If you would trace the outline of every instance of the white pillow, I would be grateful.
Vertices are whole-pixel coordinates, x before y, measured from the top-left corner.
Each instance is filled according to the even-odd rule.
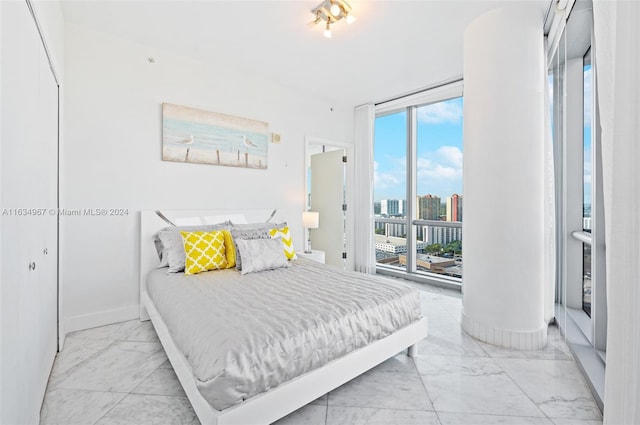
[[[282,242],[278,239],[250,239],[246,240],[240,239],[235,241],[242,258],[242,267],[241,274],[247,274],[249,273],[275,269],[290,266],[282,248]]]

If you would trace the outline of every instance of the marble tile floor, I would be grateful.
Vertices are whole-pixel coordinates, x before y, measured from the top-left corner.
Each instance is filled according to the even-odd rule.
[[[460,328],[461,295],[457,293],[420,284],[423,311],[429,321],[429,336],[419,344],[419,356],[415,360],[400,354],[277,422],[278,425],[425,425],[492,424],[554,425],[602,424],[602,418],[589,390],[557,328],[549,327],[549,345],[541,351],[513,351],[481,343],[466,335]],[[41,412],[41,425],[117,424],[184,425],[199,424],[150,323],[135,320],[69,334],[63,350],[56,359]]]

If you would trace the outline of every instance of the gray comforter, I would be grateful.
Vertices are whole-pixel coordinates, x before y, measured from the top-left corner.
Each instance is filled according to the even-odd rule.
[[[421,313],[418,291],[379,277],[342,271],[306,260],[297,260],[288,268],[243,275],[233,269],[208,272],[190,276],[166,273],[166,268],[153,271],[148,277],[147,290],[168,328],[174,341],[191,366],[199,389],[205,399],[216,409],[223,410],[384,337],[418,319]]]

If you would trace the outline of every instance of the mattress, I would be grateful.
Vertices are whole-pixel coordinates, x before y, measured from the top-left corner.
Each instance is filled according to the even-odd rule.
[[[167,274],[166,269],[153,270],[147,280],[147,292],[164,321],[176,345],[190,365],[198,388],[204,398],[217,410],[223,410],[290,380],[382,338],[419,319],[421,315],[419,294],[417,290],[380,277],[344,271],[307,260],[296,260],[291,267],[243,275],[233,269],[207,272],[196,275]]]

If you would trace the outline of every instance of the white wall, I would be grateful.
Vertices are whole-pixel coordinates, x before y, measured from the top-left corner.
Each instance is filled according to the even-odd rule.
[[[207,65],[182,56],[144,46],[68,24],[65,39],[65,140],[62,148],[61,203],[62,208],[129,208],[129,215],[122,217],[62,217],[61,222],[61,295],[65,303],[61,315],[66,332],[137,317],[139,250],[139,210],[146,209],[284,208],[288,212],[297,249],[303,249],[303,234],[300,222],[304,199],[304,135],[311,135],[333,140],[352,140],[353,113],[351,106],[332,104],[254,77],[259,68],[245,72]],[[161,105],[167,102],[269,122],[270,130],[281,134],[282,144],[270,144],[268,170],[254,170],[206,165],[165,162],[161,160]],[[148,63],[147,57],[155,57],[155,64]]]

